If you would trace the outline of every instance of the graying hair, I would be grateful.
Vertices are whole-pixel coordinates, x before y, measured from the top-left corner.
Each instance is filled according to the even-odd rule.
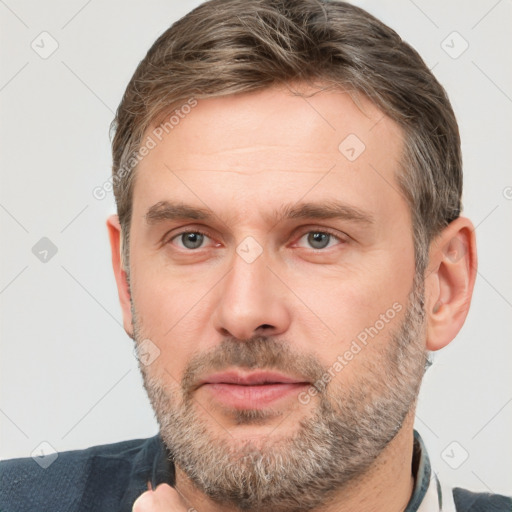
[[[133,191],[138,152],[147,130],[175,107],[190,100],[261,90],[276,85],[287,85],[298,82],[320,87],[335,88],[366,96],[385,114],[401,127],[404,135],[404,150],[396,177],[400,188],[411,210],[417,273],[423,273],[427,265],[429,244],[443,228],[460,215],[462,187],[462,160],[457,122],[445,91],[416,51],[393,30],[362,9],[344,2],[325,0],[211,0],[202,4],[174,24],[157,39],[137,68],[127,87],[112,124],[113,177],[114,190],[122,232],[124,265],[128,271],[129,241]]]

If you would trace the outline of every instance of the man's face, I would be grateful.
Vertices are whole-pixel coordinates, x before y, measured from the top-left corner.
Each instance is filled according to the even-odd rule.
[[[130,238],[130,274],[133,321],[137,342],[149,339],[161,353],[148,367],[141,364],[147,388],[161,424],[162,434],[193,481],[209,484],[194,467],[194,454],[212,447],[210,464],[243,466],[243,457],[278,453],[286,458],[294,440],[318,445],[331,427],[349,448],[340,455],[353,460],[344,467],[346,480],[365,469],[397,432],[417,392],[424,363],[424,342],[419,311],[408,316],[417,304],[410,302],[415,271],[411,216],[396,179],[403,144],[400,128],[363,98],[357,107],[346,93],[324,91],[305,98],[291,94],[287,88],[274,88],[256,93],[202,100],[140,162],[135,183]],[[202,210],[204,215],[186,215],[178,207]]]

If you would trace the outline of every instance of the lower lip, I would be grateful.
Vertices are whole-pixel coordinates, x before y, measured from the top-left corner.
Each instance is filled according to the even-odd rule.
[[[243,385],[223,383],[208,383],[201,386],[214,396],[215,400],[226,406],[241,409],[253,409],[262,408],[286,397],[295,396],[304,388],[309,385],[306,383],[275,383],[259,385]]]

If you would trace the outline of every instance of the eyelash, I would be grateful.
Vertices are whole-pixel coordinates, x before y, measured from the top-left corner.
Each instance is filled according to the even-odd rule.
[[[328,228],[323,227],[321,228],[309,228],[301,233],[297,240],[299,240],[309,233],[318,233],[327,234],[331,236],[341,243],[345,243],[348,241],[344,239],[339,235],[332,231]],[[209,238],[213,240],[213,237],[207,232],[200,229],[188,229],[173,235],[165,244],[170,244],[174,240],[182,235],[191,233],[195,234],[199,234]],[[193,252],[198,251],[203,247],[196,249],[182,249],[188,252]],[[318,249],[310,248],[311,250],[316,251],[325,252],[327,249]]]

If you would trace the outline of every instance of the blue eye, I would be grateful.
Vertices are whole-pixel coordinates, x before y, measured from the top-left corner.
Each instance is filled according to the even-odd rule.
[[[326,248],[330,240],[331,235],[326,233],[312,232],[308,234],[307,240],[313,248],[317,249],[321,249]]]
[[[310,231],[302,236],[300,240],[306,238],[306,242],[309,246],[309,247],[317,250],[321,250],[333,245],[332,242],[341,242],[340,238],[328,232],[322,231]]]
[[[181,241],[183,248],[191,250],[195,249],[200,248],[204,241],[205,237],[208,238],[205,234],[195,231],[189,232],[184,232],[172,238],[171,241],[173,241],[177,239]]]

